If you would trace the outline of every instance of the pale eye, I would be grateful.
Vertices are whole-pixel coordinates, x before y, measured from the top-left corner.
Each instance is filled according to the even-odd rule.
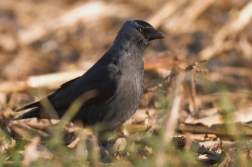
[[[142,28],[139,28],[139,31],[142,32],[144,31],[144,28],[140,27]]]

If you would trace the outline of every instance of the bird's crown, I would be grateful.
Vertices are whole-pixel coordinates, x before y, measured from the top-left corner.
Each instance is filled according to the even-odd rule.
[[[153,28],[153,26],[152,26],[148,23],[144,21],[140,20],[134,20],[134,22],[140,26],[143,26],[145,28]]]

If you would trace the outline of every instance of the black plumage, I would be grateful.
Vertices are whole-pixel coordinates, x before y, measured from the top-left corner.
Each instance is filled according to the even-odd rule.
[[[110,48],[85,74],[64,84],[52,94],[48,96],[49,101],[55,109],[60,118],[66,111],[74,100],[89,91],[94,90],[97,92],[94,97],[85,102],[72,120],[81,120],[84,125],[94,125],[99,123],[107,129],[114,129],[120,125],[132,116],[139,106],[143,90],[144,71],[143,58],[143,54],[146,49],[152,40],[156,39],[163,38],[163,34],[157,31],[148,23],[140,20],[130,20],[125,23],[120,30],[117,35],[112,46]],[[22,119],[34,117],[40,118],[45,117],[45,114],[40,114],[43,109],[39,101],[21,108],[24,109],[35,107],[21,116]]]

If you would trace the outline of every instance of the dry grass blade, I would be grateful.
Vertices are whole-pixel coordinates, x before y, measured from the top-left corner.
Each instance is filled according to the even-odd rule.
[[[73,102],[70,106],[68,110],[66,112],[61,119],[63,124],[70,121],[73,117],[79,110],[84,103],[89,100],[93,98],[99,94],[99,91],[97,90],[92,90],[88,91],[82,94],[80,97],[73,101]]]
[[[91,149],[90,150],[90,158],[91,158],[90,162],[90,166],[93,167],[97,167],[99,164],[99,150],[98,141],[96,136],[92,135],[90,138]]]
[[[184,79],[185,74],[183,73],[185,72],[180,72],[176,77],[176,85],[173,96],[174,97],[171,104],[170,111],[165,122],[164,130],[163,139],[165,143],[169,143],[170,139],[171,140],[174,133],[174,131],[176,127],[178,116],[179,111],[181,107],[182,95],[182,83]]]

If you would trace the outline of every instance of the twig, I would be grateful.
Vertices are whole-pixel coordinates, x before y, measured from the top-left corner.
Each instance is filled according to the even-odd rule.
[[[198,65],[199,65],[206,62],[208,60],[203,60],[201,61],[193,63],[195,64],[190,65],[186,68],[187,72],[189,70],[194,72],[194,73],[191,79],[191,92],[193,107],[193,112],[195,115],[198,110],[198,108],[196,104],[196,80],[195,76],[197,72],[206,72],[209,70],[205,69],[198,69]]]
[[[173,69],[172,69],[171,73],[161,80],[148,87],[144,89],[144,93],[152,92],[156,91],[156,90],[158,86],[163,84],[168,83],[171,81],[171,78],[176,77],[179,72],[182,71],[188,71],[201,72],[205,72],[209,71],[206,69],[198,69],[198,66],[201,64],[206,62],[208,60],[202,60],[198,62],[196,62],[186,67],[184,70],[178,67],[177,67]]]
[[[198,110],[198,108],[196,104],[196,95],[197,97],[196,92],[196,84],[195,79],[196,81],[195,77],[195,73],[194,73],[192,78],[191,79],[191,92],[193,93],[191,93],[193,105],[193,112],[195,115]]]
[[[224,136],[228,136],[237,135],[237,132],[229,131],[227,131],[225,125],[214,125],[210,127],[205,126],[198,124],[194,125],[190,124],[181,124],[178,126],[178,130],[182,132],[192,133],[203,134],[214,134]],[[239,130],[240,128],[239,135],[248,136],[252,136],[252,134],[251,125],[244,124],[238,123],[233,123],[228,125],[235,126],[236,126]]]

